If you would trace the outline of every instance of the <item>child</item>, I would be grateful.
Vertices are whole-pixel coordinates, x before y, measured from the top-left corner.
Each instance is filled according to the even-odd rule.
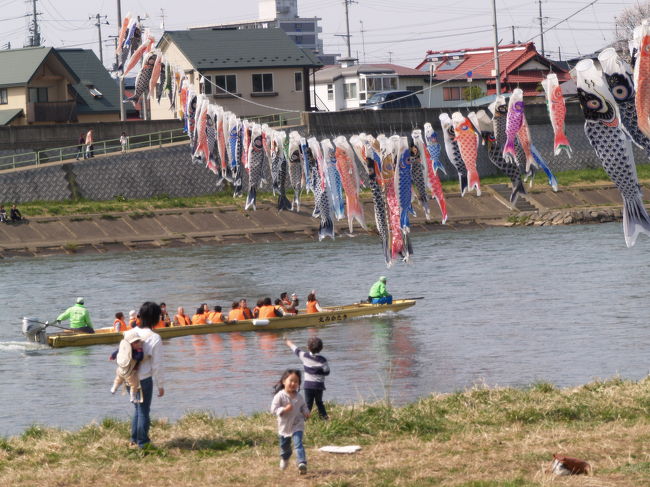
[[[280,447],[280,469],[285,470],[288,465],[288,461],[292,453],[291,446],[292,439],[295,447],[299,473],[304,475],[307,471],[307,464],[305,452],[302,441],[303,440],[304,422],[310,415],[304,400],[298,392],[301,382],[300,371],[295,369],[287,369],[274,389],[275,393],[271,407],[271,413],[277,416]]]
[[[329,420],[323,401],[323,396],[325,376],[330,375],[330,369],[326,358],[319,354],[323,348],[323,344],[321,339],[317,337],[310,337],[307,343],[307,347],[310,352],[305,352],[298,348],[291,340],[286,340],[286,343],[291,349],[302,361],[305,373],[304,393],[307,406],[310,412],[315,401],[321,419],[325,420]]]
[[[0,223],[7,223],[7,213],[3,205],[0,205]]]
[[[126,153],[128,140],[125,132],[122,132],[120,138],[121,150],[122,154]]]
[[[130,398],[131,402],[143,402],[143,397],[139,381],[138,366],[144,357],[143,348],[143,342],[136,333],[131,333],[121,341],[116,356],[117,367],[115,379],[110,393],[114,394],[122,383],[126,382],[130,389]]]

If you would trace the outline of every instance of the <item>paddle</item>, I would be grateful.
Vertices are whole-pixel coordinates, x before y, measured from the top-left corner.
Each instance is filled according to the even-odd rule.
[[[418,300],[425,299],[425,297],[421,296],[422,297],[416,297],[402,298],[400,299],[409,300]]]
[[[52,323],[47,322],[43,322],[35,319],[29,318],[23,318],[24,321],[26,319],[30,322],[32,322],[40,324],[45,325],[45,327],[51,326],[64,330],[72,331],[74,329],[70,328],[62,327],[62,326]]]

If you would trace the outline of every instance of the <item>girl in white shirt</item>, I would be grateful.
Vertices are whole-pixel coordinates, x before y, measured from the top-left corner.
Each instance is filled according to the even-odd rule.
[[[275,387],[275,395],[272,402],[271,411],[277,418],[280,447],[280,469],[285,470],[288,465],[288,461],[292,453],[291,445],[292,441],[295,449],[299,473],[304,475],[307,471],[307,462],[304,447],[302,442],[305,422],[310,414],[306,404],[299,392],[301,381],[300,371],[296,369],[287,369]]]

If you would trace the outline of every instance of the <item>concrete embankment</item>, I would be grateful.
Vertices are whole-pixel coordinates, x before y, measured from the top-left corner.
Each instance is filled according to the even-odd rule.
[[[236,243],[272,242],[302,240],[306,241],[317,240],[318,220],[311,217],[313,206],[307,202],[299,212],[278,211],[271,205],[260,205],[256,211],[244,211],[241,206],[227,206],[206,208],[157,210],[148,212],[89,214],[55,217],[29,217],[29,223],[16,225],[0,225],[0,257],[90,253],[198,245],[220,245]],[[564,188],[556,193],[549,190],[536,190],[519,199],[515,208],[508,202],[509,186],[496,184],[484,187],[482,196],[451,194],[446,195],[449,219],[446,225],[441,225],[439,208],[431,201],[432,219],[427,222],[418,207],[419,216],[412,220],[412,231],[454,230],[471,225],[552,225],[620,220],[621,216],[621,198],[614,185],[605,185]],[[367,199],[364,203],[367,221],[372,228],[374,221],[372,202]],[[347,232],[347,226],[343,221],[336,224],[337,233],[343,237]]]

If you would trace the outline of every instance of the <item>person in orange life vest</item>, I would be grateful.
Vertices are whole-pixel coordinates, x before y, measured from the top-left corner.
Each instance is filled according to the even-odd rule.
[[[308,295],[307,299],[306,310],[307,313],[314,313],[323,311],[318,302],[315,295],[315,292],[313,292]]]
[[[191,323],[193,325],[202,325],[207,323],[207,318],[204,312],[204,307],[201,307],[197,308],[196,313],[192,316]]]
[[[139,325],[140,321],[135,310],[131,310],[129,313],[129,317],[128,328],[135,328]]]
[[[262,319],[274,318],[277,317],[282,316],[280,312],[275,309],[277,308],[273,305],[270,297],[265,297],[263,303],[264,304],[260,307],[259,314],[259,318]]]
[[[214,310],[209,313],[208,316],[208,322],[212,324],[224,322],[223,318],[222,307],[217,305],[218,306],[214,306]]]
[[[115,320],[113,326],[114,331],[117,332],[123,332],[127,330],[127,325],[124,319],[124,314],[121,312],[117,312],[115,315]]]
[[[250,309],[247,305],[247,300],[245,299],[241,299],[239,303],[239,308],[242,312],[246,320],[247,319],[252,319],[252,313]]]
[[[274,302],[274,306],[277,312],[278,312],[283,316],[289,314],[285,307],[284,306],[281,299],[276,299]]]
[[[174,326],[187,326],[191,324],[191,320],[190,320],[189,316],[185,315],[183,307],[178,307],[177,312],[177,313],[174,317]]]
[[[207,303],[202,303],[201,307],[202,307],[206,316],[207,319],[207,317],[210,312],[210,311],[209,307]]]
[[[294,292],[289,299],[287,291],[280,294],[280,298],[286,312],[292,314],[297,314],[298,312],[299,301],[296,294]]]
[[[162,309],[162,305],[164,305],[164,303],[161,303],[161,314],[159,320],[153,327],[153,329],[166,328],[164,327],[168,326],[163,317]]]
[[[264,299],[258,299],[255,306],[252,311],[253,318],[259,318],[259,312],[264,303]]]
[[[164,323],[164,326],[167,327],[171,326],[171,320],[168,312],[167,311],[166,305],[163,301],[161,304],[160,302],[161,312],[161,321],[165,322]]]
[[[228,321],[239,321],[244,320],[246,319],[242,310],[240,308],[238,300],[237,302],[232,302],[232,307],[228,315]]]

